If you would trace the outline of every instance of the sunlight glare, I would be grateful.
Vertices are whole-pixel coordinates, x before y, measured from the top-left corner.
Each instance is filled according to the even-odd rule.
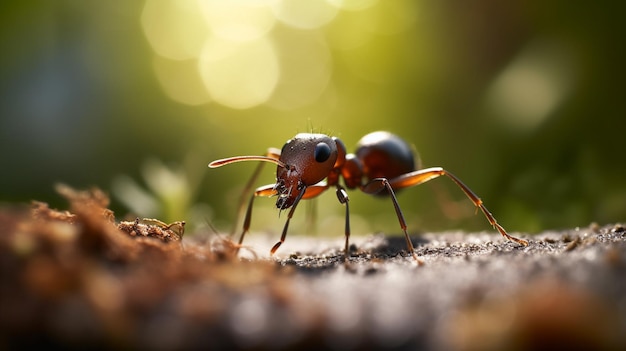
[[[198,0],[205,20],[211,29],[212,35],[220,38],[224,40],[237,41],[243,41],[254,40],[265,36],[273,27],[276,21],[274,16],[270,7],[275,1],[271,0],[252,0],[248,1],[240,0],[227,1],[221,0]]]
[[[282,22],[292,27],[302,29],[315,29],[325,25],[335,18],[339,9],[326,2],[318,0],[283,0],[276,3],[272,8],[276,17]]]
[[[141,16],[141,24],[144,32],[151,46],[156,53],[164,57],[175,60],[185,60],[197,57],[208,35],[208,28],[205,20],[199,15],[200,11],[196,0],[161,1],[155,0],[146,0]]]
[[[323,36],[313,31],[287,31],[276,36],[277,49],[281,60],[281,78],[272,97],[268,103],[272,107],[283,110],[289,110],[305,106],[316,101],[326,90],[332,75],[332,59],[330,51]]]
[[[160,56],[156,55],[153,62],[153,67],[158,80],[162,88],[168,97],[175,101],[188,105],[196,106],[210,102],[210,98],[198,73],[197,60],[188,60],[180,61],[167,59]]]
[[[272,42],[266,37],[262,37],[255,40],[243,42],[237,42],[222,40],[215,38],[206,45],[198,63],[201,76],[205,86],[213,100],[228,107],[239,109],[250,108],[265,103],[271,96],[278,82],[280,75],[280,68],[277,56]]]
[[[359,11],[364,10],[374,5],[378,0],[327,0],[327,2],[343,10],[354,11]]]

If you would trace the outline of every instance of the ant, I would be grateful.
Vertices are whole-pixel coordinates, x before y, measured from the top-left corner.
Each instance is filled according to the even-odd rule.
[[[413,245],[407,231],[407,225],[396,197],[396,191],[421,184],[443,175],[453,180],[468,197],[484,214],[491,225],[504,237],[523,246],[528,246],[528,241],[509,235],[483,204],[482,200],[456,176],[440,167],[417,169],[413,150],[403,139],[389,132],[379,131],[365,135],[358,143],[356,153],[347,155],[345,144],[338,138],[321,134],[301,133],[286,142],[281,150],[270,148],[265,156],[237,156],[213,161],[207,166],[214,168],[237,162],[248,161],[261,161],[246,187],[250,189],[259,174],[264,162],[277,164],[276,183],[259,187],[255,190],[248,203],[239,244],[241,244],[250,226],[253,203],[256,196],[277,196],[276,207],[282,211],[290,208],[280,239],[270,250],[272,256],[285,240],[289,224],[297,206],[301,200],[314,198],[330,188],[335,187],[338,200],[346,208],[344,261],[348,257],[350,229],[348,197],[346,190],[358,188],[365,193],[373,195],[388,195],[391,199],[401,228],[404,234],[408,250],[417,262],[422,263],[415,254]],[[345,187],[339,184],[339,177],[343,177]]]

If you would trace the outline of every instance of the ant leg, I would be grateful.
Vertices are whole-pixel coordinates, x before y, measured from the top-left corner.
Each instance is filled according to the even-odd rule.
[[[293,206],[288,215],[288,218],[283,231],[280,241],[272,248],[271,253],[272,255],[285,240],[288,225],[297,204],[302,199],[311,199],[316,197],[328,189],[327,183],[322,181],[312,186],[306,188],[303,194],[296,199]],[[340,186],[337,186],[337,196],[340,203],[346,205],[345,240],[344,260],[348,258],[349,248],[350,227],[349,214],[348,195],[344,188]]]
[[[245,199],[247,195],[253,187],[256,180],[260,174],[266,162],[260,162],[255,169],[255,170],[250,178],[243,188],[237,207],[238,210],[236,219],[233,225],[231,232],[231,236],[234,234],[238,225],[238,222],[243,212],[245,204]],[[280,150],[275,148],[269,148],[264,156],[273,158],[278,159],[280,158]]]
[[[248,231],[250,227],[252,212],[253,204],[255,197],[259,196],[263,196],[267,197],[275,195],[277,193],[274,188],[274,184],[270,184],[257,188],[253,194],[250,198],[247,208],[246,213],[243,224],[243,228],[238,244],[237,253],[243,241],[245,235]]]
[[[306,187],[306,189],[302,198],[303,199],[310,199],[314,198],[318,196],[328,189],[329,187],[326,182],[322,181],[318,183],[317,184]]]
[[[249,230],[251,222],[252,211],[254,199],[259,196],[270,197],[276,195],[275,184],[269,184],[264,186],[257,188],[251,197],[250,197],[243,223],[243,229],[238,244],[241,246],[245,235]],[[281,241],[273,247],[271,253],[273,254],[283,242],[286,236],[287,228],[296,206],[300,199],[309,199],[319,195],[329,187],[323,181],[315,185],[305,188],[295,201],[288,215],[287,221],[281,237]]]
[[[307,189],[306,186],[298,195],[294,201],[294,202],[288,214],[288,216],[285,224],[283,230],[280,240],[280,241],[275,244],[270,251],[270,255],[273,255],[282,244],[285,240],[289,224],[295,210],[298,204],[303,197]]]
[[[517,243],[523,246],[528,246],[528,241],[509,235],[501,225],[497,223],[495,218],[487,209],[483,204],[482,200],[468,187],[457,177],[440,167],[433,167],[408,173],[395,178],[390,181],[392,187],[399,189],[419,185],[442,175],[446,175],[456,183],[473,203],[477,207],[481,210],[491,225],[504,237],[509,240]]]
[[[254,184],[265,164],[265,162],[260,162],[255,169],[251,177],[245,185],[240,197],[237,207],[238,208],[237,215],[232,228],[231,233],[231,237],[234,233],[238,225],[238,222],[242,215],[245,204],[245,198]],[[252,203],[255,195],[252,195],[249,201],[248,208],[248,213],[251,209]],[[240,244],[243,238],[243,234],[240,240]],[[248,218],[248,214],[246,214],[246,218]]]
[[[345,222],[345,242],[344,257],[344,261],[348,261],[349,251],[349,239],[351,232],[350,228],[349,209],[349,200],[348,195],[344,188],[338,185],[336,193],[338,199],[341,204],[345,205],[346,209]]]
[[[369,194],[375,194],[379,192],[384,188],[386,188],[391,197],[398,220],[399,220],[400,226],[405,236],[407,247],[409,251],[415,260],[421,266],[424,262],[418,258],[414,251],[414,247],[412,243],[409,235],[407,231],[407,225],[398,202],[394,191],[389,181],[385,178],[375,178],[368,183],[362,187],[362,191]]]

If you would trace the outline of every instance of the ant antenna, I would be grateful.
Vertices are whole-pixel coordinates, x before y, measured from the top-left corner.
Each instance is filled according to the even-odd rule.
[[[275,158],[264,156],[237,156],[216,160],[210,163],[209,163],[208,167],[213,168],[221,167],[222,166],[233,163],[247,161],[260,161],[273,163],[283,168],[288,168],[285,163]]]

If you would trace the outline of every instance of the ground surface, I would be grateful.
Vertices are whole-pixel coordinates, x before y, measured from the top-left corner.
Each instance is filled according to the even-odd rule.
[[[183,226],[180,222],[170,226],[156,221],[116,222],[105,196],[98,191],[82,192],[60,188],[70,202],[69,211],[56,211],[39,202],[29,207],[5,207],[0,210],[0,349],[52,345],[66,348],[205,349],[338,349],[515,350],[535,349],[620,350],[626,347],[626,230],[618,224],[544,233],[532,237],[514,233],[531,241],[527,248],[504,240],[497,234],[430,233],[413,239],[417,254],[425,264],[419,265],[407,254],[403,237],[377,235],[353,238],[349,261],[343,264],[342,238],[332,240],[292,235],[273,259],[265,256],[277,238],[252,233],[240,253],[241,259],[235,256],[236,245],[223,237],[181,237]]]

